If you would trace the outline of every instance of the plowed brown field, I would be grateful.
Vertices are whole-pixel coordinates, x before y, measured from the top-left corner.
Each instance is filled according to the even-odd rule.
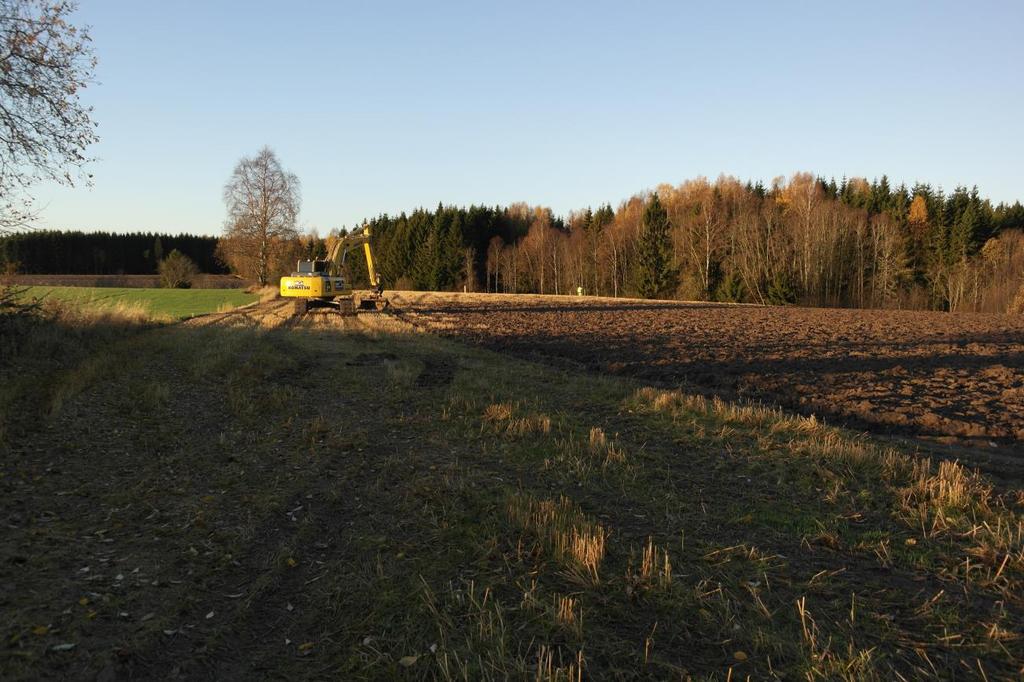
[[[788,308],[565,297],[403,294],[392,297],[409,319],[442,334],[518,355],[559,362],[726,398],[752,398],[823,417],[829,421],[880,432],[960,441],[1017,450],[1024,444],[1024,317],[928,312]]]

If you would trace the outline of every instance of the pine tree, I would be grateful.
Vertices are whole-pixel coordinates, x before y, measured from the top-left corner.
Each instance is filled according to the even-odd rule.
[[[654,298],[668,293],[672,287],[674,276],[671,260],[670,224],[668,214],[655,193],[645,208],[641,232],[638,245],[636,280],[638,292],[643,298]]]

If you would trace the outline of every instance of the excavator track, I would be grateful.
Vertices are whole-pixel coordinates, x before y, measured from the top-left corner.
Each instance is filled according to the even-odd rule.
[[[313,299],[298,299],[293,302],[292,316],[299,319],[309,313],[336,315],[343,318],[351,318],[359,316],[374,316],[383,314],[390,308],[390,301],[385,298],[375,296],[361,299],[349,298],[339,298],[329,301]]]

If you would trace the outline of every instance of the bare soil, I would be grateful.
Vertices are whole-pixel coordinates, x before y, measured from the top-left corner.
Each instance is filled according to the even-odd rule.
[[[408,293],[396,297],[407,318],[444,335],[521,356],[582,366],[593,371],[632,377],[648,383],[681,386],[690,391],[764,401],[849,426],[886,434],[898,434],[1019,451],[1024,440],[1024,316],[906,311],[794,308],[562,297]]]

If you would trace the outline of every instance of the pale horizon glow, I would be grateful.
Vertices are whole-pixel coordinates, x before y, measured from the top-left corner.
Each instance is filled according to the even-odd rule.
[[[42,228],[220,234],[225,213],[220,192],[238,159],[269,145],[302,183],[301,229],[324,232],[378,215],[446,204],[504,205],[518,201],[551,207],[557,214],[619,201],[658,185],[723,174],[757,182],[804,170],[827,178],[888,176],[891,184],[926,182],[949,191],[958,185],[975,186],[995,203],[1024,200],[1024,68],[1024,43],[1016,35],[1024,20],[1024,4],[1004,2],[864,3],[613,3],[216,2],[150,3],[82,0],[77,20],[92,27],[98,82],[84,93],[99,125],[93,188],[40,187],[35,190]]]

